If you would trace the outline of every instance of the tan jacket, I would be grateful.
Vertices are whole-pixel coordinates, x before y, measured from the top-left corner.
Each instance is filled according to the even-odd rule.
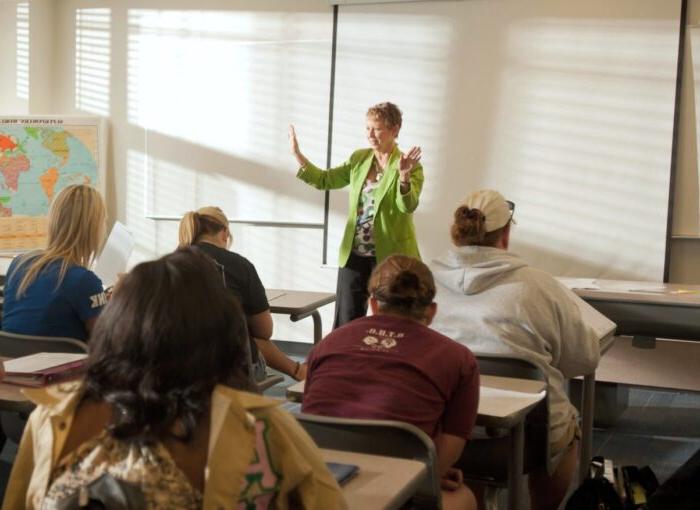
[[[347,509],[337,484],[326,467],[315,444],[291,415],[276,407],[279,401],[217,385],[212,395],[211,425],[203,509],[228,509],[241,508],[243,489],[247,495],[265,489],[264,482],[268,478],[277,494],[270,509],[290,509],[290,499],[298,503],[291,504],[293,508],[324,509]],[[51,474],[71,428],[73,417],[81,398],[80,384],[72,383],[41,389],[26,390],[27,396],[38,405],[29,418],[13,468],[3,504],[3,510],[24,508],[37,509],[41,507],[43,498],[49,488]],[[261,471],[258,486],[243,486],[244,478],[254,456],[254,441],[265,442],[269,463],[255,462]]]

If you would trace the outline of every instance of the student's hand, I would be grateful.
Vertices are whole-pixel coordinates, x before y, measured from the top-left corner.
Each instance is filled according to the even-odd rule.
[[[307,368],[308,368],[306,363],[302,363],[300,366],[296,376],[297,381],[301,381],[306,379],[307,373]]]
[[[441,489],[449,491],[454,491],[460,488],[463,483],[463,475],[460,469],[453,468],[449,468],[441,480]]]
[[[123,280],[127,273],[118,273],[117,276],[117,280],[114,285],[113,285],[105,290],[106,298],[108,300],[110,300],[114,294],[119,288]]]

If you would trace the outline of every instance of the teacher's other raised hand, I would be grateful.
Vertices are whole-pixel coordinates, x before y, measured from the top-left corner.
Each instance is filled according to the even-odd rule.
[[[288,130],[288,138],[289,140],[291,153],[292,153],[300,166],[305,166],[308,162],[307,158],[301,153],[298,142],[294,126],[290,124]]]
[[[414,146],[406,153],[402,153],[400,158],[399,165],[400,180],[401,184],[410,184],[410,176],[412,171],[422,156],[421,149],[422,148]]]

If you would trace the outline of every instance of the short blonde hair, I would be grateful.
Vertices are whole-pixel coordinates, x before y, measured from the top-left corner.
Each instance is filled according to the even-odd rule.
[[[98,191],[86,184],[66,186],[53,200],[49,208],[48,221],[48,239],[47,248],[39,253],[35,252],[24,255],[20,261],[20,266],[28,263],[28,267],[18,287],[17,297],[21,297],[45,267],[55,261],[61,261],[57,286],[62,282],[68,269],[72,266],[90,267],[104,241],[106,226],[106,210],[104,202]]]
[[[396,127],[401,128],[402,122],[402,112],[396,105],[390,102],[383,102],[370,107],[367,112],[366,117],[375,117],[381,119],[387,127],[392,128]]]
[[[204,236],[217,234],[223,230],[225,230],[230,234],[227,217],[219,207],[207,206],[194,211],[187,212],[183,217],[180,223],[179,230],[179,248],[183,248],[194,244]]]

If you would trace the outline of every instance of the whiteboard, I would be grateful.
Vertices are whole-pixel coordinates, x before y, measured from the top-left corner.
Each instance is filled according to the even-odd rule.
[[[426,182],[415,218],[422,257],[428,261],[450,247],[449,228],[454,209],[471,190],[494,187],[516,203],[516,223],[511,236],[511,249],[533,264],[557,275],[662,280],[665,254],[680,9],[680,0],[637,0],[573,2],[550,0],[476,0],[467,2],[444,2],[343,6],[339,10],[332,158],[334,164],[342,162],[353,150],[364,146],[364,116],[368,106],[388,99],[402,107],[404,120],[398,146],[422,145]],[[335,260],[348,208],[346,192],[331,193],[328,246],[330,263]]]

